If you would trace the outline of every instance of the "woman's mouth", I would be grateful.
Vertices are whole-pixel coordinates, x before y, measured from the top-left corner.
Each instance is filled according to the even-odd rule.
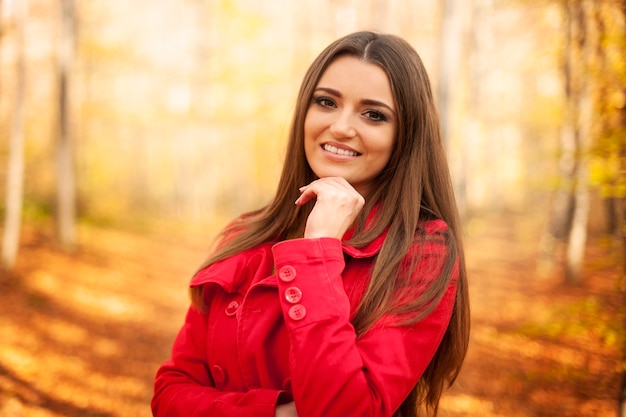
[[[329,144],[323,144],[322,147],[325,151],[338,155],[347,156],[357,156],[361,155],[358,152],[350,150],[338,148]]]

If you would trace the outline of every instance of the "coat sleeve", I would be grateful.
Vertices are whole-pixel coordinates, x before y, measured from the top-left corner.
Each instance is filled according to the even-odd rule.
[[[274,417],[276,404],[282,391],[270,389],[253,389],[247,392],[224,392],[215,388],[206,365],[206,317],[192,306],[188,312],[183,326],[174,343],[171,359],[160,367],[155,378],[154,395],[151,404],[153,415],[157,417],[222,417]]]
[[[323,238],[319,239],[299,239],[281,242],[273,248],[283,311],[290,337],[290,361],[293,395],[299,417],[330,417],[351,415],[379,417],[392,416],[418,381],[436,352],[450,321],[456,290],[456,280],[452,280],[444,296],[432,313],[413,325],[407,326],[392,325],[397,318],[384,316],[373,328],[358,339],[350,320],[350,303],[343,286],[342,273],[345,266],[341,243],[338,239]],[[416,279],[423,282],[437,278],[448,250],[443,242],[426,244],[414,273]]]

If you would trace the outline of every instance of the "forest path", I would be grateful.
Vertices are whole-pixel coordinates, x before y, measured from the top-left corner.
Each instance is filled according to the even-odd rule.
[[[149,404],[155,370],[167,357],[176,333],[183,320],[188,301],[187,284],[192,273],[204,257],[210,233],[161,232],[151,236],[82,225],[79,236],[85,244],[71,256],[54,247],[41,228],[25,230],[19,261],[14,273],[0,275],[0,416],[7,417],[109,417],[150,416]],[[472,307],[472,336],[468,357],[458,381],[442,402],[439,416],[530,417],[554,416],[567,417],[615,416],[620,365],[619,336],[622,321],[618,314],[622,293],[616,289],[619,263],[605,242],[591,240],[584,285],[574,288],[561,285],[558,272],[540,277],[535,271],[536,229],[531,222],[501,217],[474,219],[467,226],[466,248]]]

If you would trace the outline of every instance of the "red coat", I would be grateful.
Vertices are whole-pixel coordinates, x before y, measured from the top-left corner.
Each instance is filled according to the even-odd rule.
[[[365,248],[357,249],[332,238],[298,239],[264,244],[203,269],[192,279],[191,286],[205,285],[205,298],[208,302],[206,315],[190,307],[185,323],[175,341],[171,359],[157,371],[152,408],[154,416],[161,417],[223,416],[228,417],[274,417],[276,404],[294,400],[300,417],[391,416],[420,378],[438,347],[450,320],[456,289],[456,279],[452,281],[443,299],[430,315],[412,326],[389,326],[398,318],[387,316],[358,339],[350,319],[367,285],[372,265],[385,237],[381,235]],[[425,273],[436,279],[448,250],[442,239],[428,239],[421,249],[423,256],[415,272],[422,280]],[[447,227],[442,220],[426,222],[426,232],[433,237],[446,231]]]

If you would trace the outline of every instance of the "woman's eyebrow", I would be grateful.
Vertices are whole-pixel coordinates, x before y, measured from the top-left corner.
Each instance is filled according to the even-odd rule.
[[[377,100],[371,99],[366,99],[362,100],[362,104],[371,105],[385,107],[395,115],[396,113],[392,107],[385,103]],[[332,88],[326,87],[316,87],[315,92],[319,91],[323,91],[330,94],[335,96],[341,98],[342,96],[341,92]]]
[[[337,90],[331,88],[325,87],[317,87],[315,90],[316,93],[318,91],[322,91],[326,92],[330,94],[341,98],[342,96],[342,94]]]

